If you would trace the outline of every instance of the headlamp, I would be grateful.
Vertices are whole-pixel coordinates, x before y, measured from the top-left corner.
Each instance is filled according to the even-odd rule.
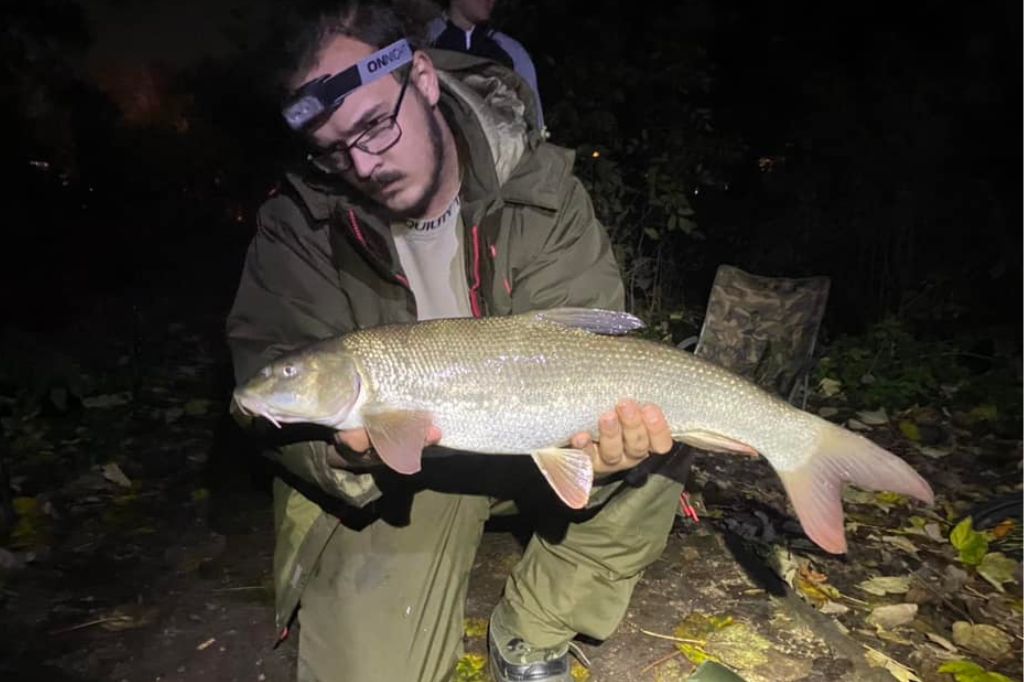
[[[336,74],[322,76],[300,86],[283,107],[282,113],[289,126],[296,131],[306,129],[313,123],[321,120],[335,111],[349,94],[360,87],[374,81],[412,61],[412,49],[407,40],[403,38],[374,53],[350,67]]]

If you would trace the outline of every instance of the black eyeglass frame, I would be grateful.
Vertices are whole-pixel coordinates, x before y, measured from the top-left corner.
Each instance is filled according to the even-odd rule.
[[[356,148],[363,152],[374,155],[380,155],[392,148],[401,139],[402,130],[397,120],[411,76],[411,65],[403,80],[399,95],[392,113],[369,122],[363,131],[350,143],[346,144],[344,140],[339,140],[324,148],[320,148],[315,152],[308,153],[306,159],[320,171],[330,174],[342,173],[350,169],[353,162],[350,149]],[[371,147],[370,144],[383,133],[393,129],[397,131],[394,137],[380,147]]]
[[[371,121],[354,140],[347,144],[341,139],[312,153],[306,154],[306,161],[325,173],[343,173],[352,167],[352,148],[376,156],[384,154],[401,139],[401,127],[398,123],[398,114],[401,110],[401,102],[406,96],[406,90],[412,77],[413,71],[411,68],[401,82],[401,88],[398,92],[398,98],[391,113]],[[372,141],[391,129],[395,130],[394,138],[384,143],[381,147],[371,146]]]

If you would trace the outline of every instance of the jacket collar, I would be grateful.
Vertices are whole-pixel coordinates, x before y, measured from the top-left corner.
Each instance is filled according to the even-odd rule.
[[[529,121],[536,120],[532,110],[535,100],[529,86],[515,73],[488,60],[463,53],[427,49],[437,69],[442,91],[439,106],[456,136],[463,176],[462,194],[465,213],[477,218],[499,208],[506,202],[533,205],[550,210],[557,209],[557,187],[543,187],[523,180],[530,175],[530,151],[541,142],[541,134]],[[376,223],[382,218],[380,208],[339,180],[305,171],[292,171],[285,174],[315,221],[326,221],[336,214],[354,210],[360,216],[374,216],[363,222]]]

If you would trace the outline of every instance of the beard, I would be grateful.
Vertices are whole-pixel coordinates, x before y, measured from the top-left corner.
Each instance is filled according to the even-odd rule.
[[[424,117],[429,145],[427,162],[423,166],[427,172],[428,182],[417,197],[407,207],[391,209],[396,218],[411,219],[423,218],[426,211],[439,189],[442,179],[442,168],[444,161],[444,150],[441,126],[420,93],[416,90],[416,95],[424,105],[422,109]],[[377,180],[383,187],[392,182],[404,176],[396,171],[392,173],[383,173]]]

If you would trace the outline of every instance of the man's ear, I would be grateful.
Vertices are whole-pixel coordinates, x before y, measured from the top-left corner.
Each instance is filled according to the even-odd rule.
[[[438,77],[436,70],[430,57],[421,49],[413,53],[410,78],[413,84],[420,92],[432,108],[438,103],[440,93]]]

